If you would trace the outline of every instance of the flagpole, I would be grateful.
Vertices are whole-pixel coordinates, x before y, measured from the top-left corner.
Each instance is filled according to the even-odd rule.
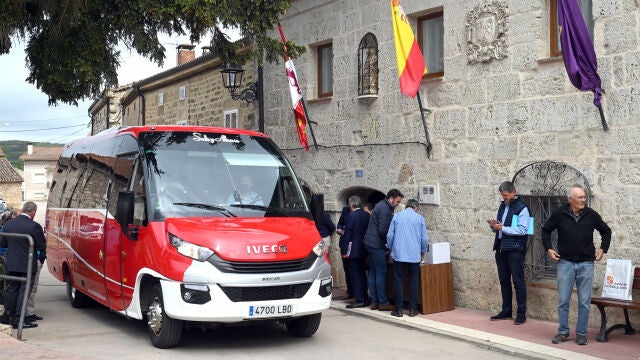
[[[600,115],[601,121],[603,128],[604,131],[608,131],[609,129],[608,125],[607,124],[603,110],[601,105],[597,105],[598,110]]]
[[[316,151],[318,151],[318,147],[314,133],[313,129],[312,122],[308,114],[307,108],[306,107],[306,103],[304,99],[304,97],[302,97],[301,100],[304,112],[307,119],[307,123],[309,126],[310,131],[314,144]]]
[[[429,113],[432,111],[431,110],[423,107],[419,90],[418,90],[417,94],[417,98],[421,115],[422,122],[425,134],[426,139],[426,143],[427,157],[430,159],[431,156],[432,146],[425,118],[425,112]]]

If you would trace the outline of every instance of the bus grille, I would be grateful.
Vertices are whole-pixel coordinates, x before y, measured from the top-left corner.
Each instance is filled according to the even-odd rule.
[[[270,273],[291,272],[305,270],[310,268],[318,257],[312,252],[308,257],[302,259],[285,261],[269,262],[237,262],[224,260],[214,254],[208,261],[220,271],[227,273],[261,274],[266,273]]]
[[[299,284],[278,286],[250,287],[233,287],[219,286],[222,290],[232,302],[261,301],[291,299],[298,299],[304,296],[312,285],[312,283],[303,283]]]

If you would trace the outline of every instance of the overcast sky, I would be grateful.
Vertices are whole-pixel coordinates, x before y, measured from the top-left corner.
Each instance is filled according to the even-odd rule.
[[[79,103],[78,107],[62,104],[56,106],[48,107],[48,97],[33,85],[27,82],[28,72],[25,63],[24,43],[15,42],[10,54],[0,55],[0,140],[22,140],[36,142],[41,141],[59,143],[66,143],[78,138],[86,136],[90,130],[89,124],[88,108],[94,99],[87,100]],[[121,65],[118,71],[118,82],[122,85],[146,78],[157,73],[171,68],[176,65],[176,46],[180,44],[189,43],[188,37],[172,37],[165,36],[160,38],[166,50],[164,67],[162,68],[125,48],[121,48]],[[200,45],[196,49],[196,56],[200,56]]]

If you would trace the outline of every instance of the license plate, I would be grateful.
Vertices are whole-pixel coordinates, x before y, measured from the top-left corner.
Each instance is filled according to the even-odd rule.
[[[289,304],[280,304],[278,305],[267,305],[249,306],[249,317],[255,317],[253,318],[264,317],[273,317],[284,316],[289,315],[293,313],[293,305]]]

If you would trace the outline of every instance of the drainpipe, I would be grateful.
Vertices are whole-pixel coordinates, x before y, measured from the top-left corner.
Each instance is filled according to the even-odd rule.
[[[88,110],[88,116],[90,117],[91,121],[90,120],[91,124],[91,135],[94,135],[94,117],[92,113]]]
[[[106,129],[109,129],[110,127],[110,101],[108,97],[107,96],[106,113]]]
[[[136,92],[138,97],[141,98],[141,102],[139,110],[141,114],[142,123],[138,125],[142,125],[144,126],[146,124],[145,113],[146,102],[145,97],[140,91],[140,87],[138,84],[136,87],[135,85]]]

